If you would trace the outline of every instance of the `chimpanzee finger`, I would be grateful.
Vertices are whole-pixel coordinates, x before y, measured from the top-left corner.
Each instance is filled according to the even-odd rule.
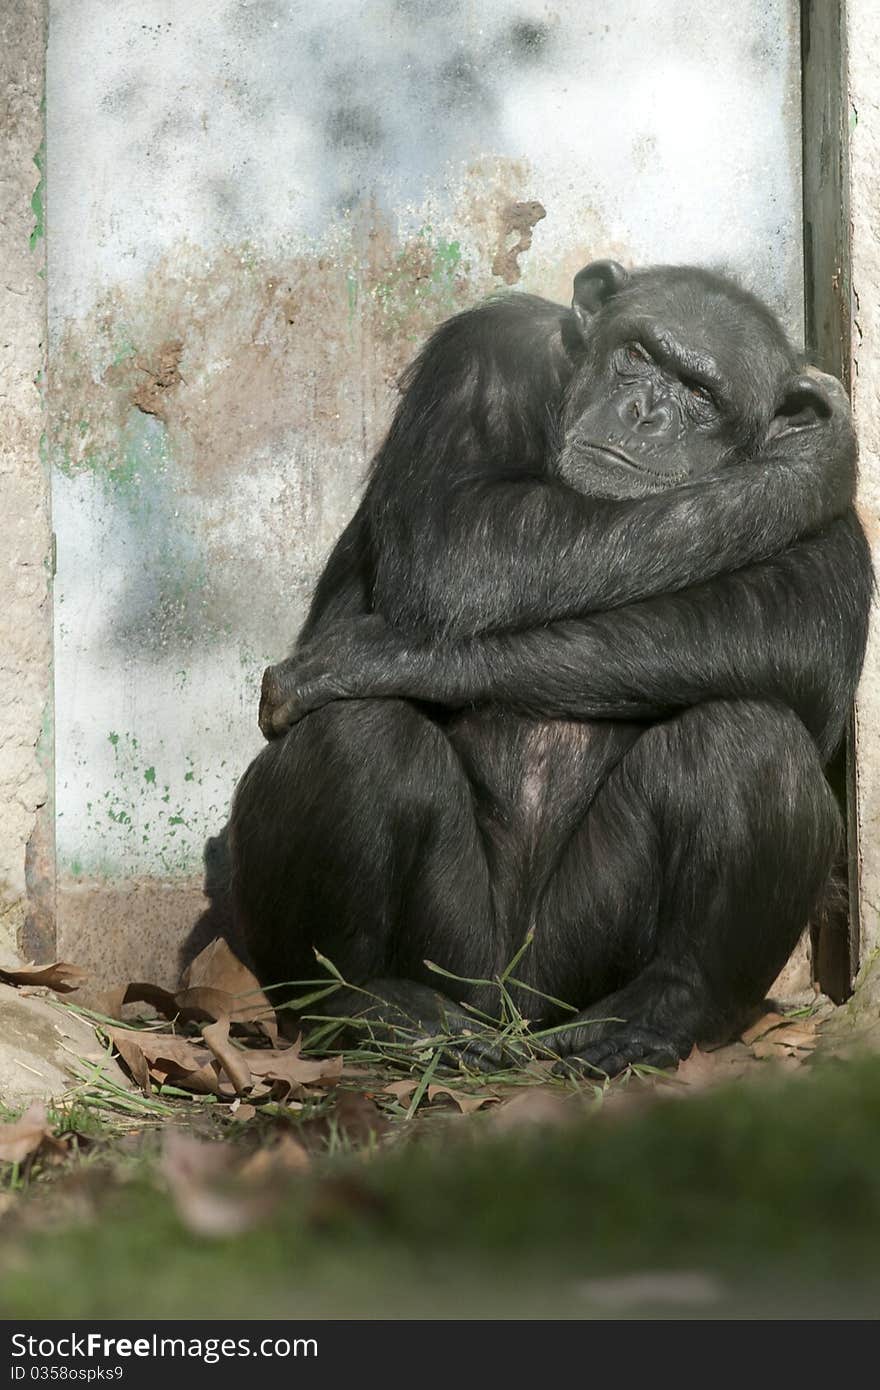
[[[272,711],[270,721],[271,733],[267,737],[281,737],[296,723],[300,720],[307,711],[298,695],[295,695],[285,701]]]

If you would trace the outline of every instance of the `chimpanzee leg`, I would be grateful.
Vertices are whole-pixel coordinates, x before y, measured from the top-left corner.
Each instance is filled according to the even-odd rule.
[[[600,793],[544,904],[548,922],[562,909],[574,867],[589,867],[591,918],[604,906],[607,916],[599,928],[612,956],[628,962],[633,977],[582,1012],[554,1044],[566,1057],[559,1069],[616,1072],[635,1061],[670,1066],[696,1042],[721,1039],[731,1034],[751,1007],[760,1001],[785,962],[827,886],[838,843],[839,815],[812,740],[797,717],[786,708],[766,703],[717,701],[698,706],[647,731],[619,764]],[[621,834],[629,835],[629,852],[636,863],[654,861],[658,891],[655,904],[639,888],[637,874],[621,881],[618,852],[606,870],[601,844],[619,843]]]
[[[486,862],[476,825],[469,786],[444,734],[415,707],[399,700],[335,702],[303,719],[280,740],[267,745],[247,770],[237,790],[230,819],[235,914],[260,980],[266,986],[316,979],[315,949],[328,958],[346,980],[384,1001],[370,1012],[394,1023],[408,1017],[427,1031],[446,1031],[469,1018],[435,988],[439,978],[424,967],[427,959],[460,976],[490,978],[496,971],[493,919]],[[321,1001],[317,1011],[347,1016],[369,1007],[366,997],[346,991]],[[449,981],[449,994],[461,999],[468,988]],[[284,988],[272,992],[273,1003],[284,1001]],[[305,991],[288,987],[288,997]]]

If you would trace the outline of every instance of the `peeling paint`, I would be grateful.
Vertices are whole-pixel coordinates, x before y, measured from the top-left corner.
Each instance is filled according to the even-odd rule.
[[[545,207],[535,199],[527,202],[514,202],[507,205],[502,212],[500,220],[499,245],[492,263],[492,271],[509,285],[516,283],[522,274],[518,258],[531,248],[535,224],[547,216]]]

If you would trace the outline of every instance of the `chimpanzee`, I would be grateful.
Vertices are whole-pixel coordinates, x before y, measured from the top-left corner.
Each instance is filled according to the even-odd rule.
[[[400,1010],[429,1030],[461,1017],[462,1004],[492,1013],[494,981],[532,932],[516,971],[524,1013],[542,1027],[570,1020],[553,1042],[565,1069],[617,1073],[631,1063],[674,1065],[697,1041],[727,1038],[767,990],[825,895],[838,843],[839,815],[822,770],[838,744],[862,664],[873,579],[866,541],[852,509],[857,446],[840,384],[804,366],[767,307],[722,276],[686,266],[627,271],[607,260],[578,273],[571,309],[520,292],[489,300],[441,325],[412,366],[360,506],[329,558],[292,657],[265,672],[259,721],[269,742],[239,783],[230,822],[235,914],[263,983],[314,979],[316,948],[351,982],[366,987],[390,1018]],[[427,960],[450,972],[441,995]]]

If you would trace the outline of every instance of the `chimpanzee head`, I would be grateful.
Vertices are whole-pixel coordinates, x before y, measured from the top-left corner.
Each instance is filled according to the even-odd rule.
[[[802,364],[773,315],[760,301],[721,276],[694,267],[663,267],[628,273],[614,261],[600,261],[586,266],[575,278],[572,314],[578,364],[567,391],[562,423],[563,439],[557,467],[562,477],[582,492],[612,498],[630,498],[662,491],[719,471],[732,462],[757,458],[766,442],[818,426],[832,411],[824,382],[803,372]]]

